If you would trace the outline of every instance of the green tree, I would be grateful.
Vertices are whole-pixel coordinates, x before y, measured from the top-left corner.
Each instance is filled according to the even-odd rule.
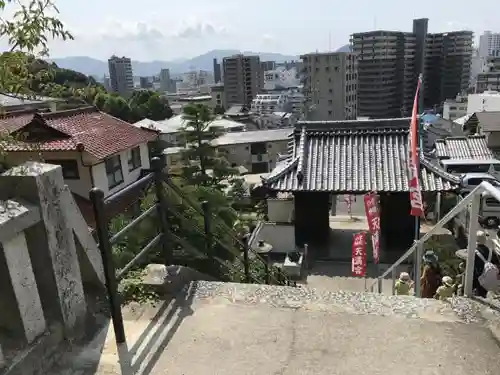
[[[191,184],[216,186],[220,188],[223,181],[227,181],[232,177],[238,175],[238,171],[230,166],[224,156],[213,147],[212,142],[222,134],[221,130],[212,125],[213,120],[213,116],[209,108],[202,104],[191,104],[183,107],[183,118],[185,122],[185,126],[181,130],[187,146],[183,156],[186,162],[186,166],[183,169],[184,178]]]
[[[93,103],[98,109],[102,111],[104,110],[104,106],[109,96],[105,93],[99,93],[95,96],[94,101],[94,103]]]
[[[58,11],[52,0],[31,0],[25,4],[12,0],[0,0],[0,39],[8,43],[8,50],[0,55],[0,92],[5,95],[23,96],[32,95],[31,81],[43,78],[30,70],[30,63],[34,56],[47,56],[49,52],[48,46],[49,38],[73,39],[72,35],[67,31],[57,17],[51,14],[57,15]],[[8,12],[13,15],[8,19],[4,15]]]
[[[241,211],[246,205],[246,200],[248,192],[245,182],[242,178],[235,178],[231,180],[231,185],[228,191],[228,196],[232,203],[232,205],[236,210]]]
[[[131,108],[132,112],[133,121],[138,121],[147,118],[156,121],[163,120],[172,117],[173,113],[166,99],[161,97],[158,93],[148,90],[142,90],[134,92],[129,100],[129,104]]]
[[[132,117],[132,111],[129,105],[126,100],[121,97],[109,95],[103,105],[103,111],[113,116],[121,119],[125,121],[130,121]]]

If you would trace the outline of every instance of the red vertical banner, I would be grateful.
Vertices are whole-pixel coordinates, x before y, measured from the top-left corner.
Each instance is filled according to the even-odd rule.
[[[373,260],[376,265],[379,261],[380,245],[380,212],[378,198],[377,194],[371,192],[364,195],[364,202],[365,212],[368,224],[369,231],[371,235],[372,242],[373,256]]]
[[[353,235],[352,246],[352,265],[351,270],[352,276],[361,277],[365,276],[366,270],[366,258],[365,235],[364,231]]]
[[[418,164],[419,164],[417,148],[418,140],[418,118],[417,114],[418,108],[418,100],[422,77],[420,74],[418,81],[413,105],[412,114],[410,125],[410,151],[408,167],[409,167],[409,185],[411,209],[410,214],[413,216],[423,216],[423,206],[419,178]]]

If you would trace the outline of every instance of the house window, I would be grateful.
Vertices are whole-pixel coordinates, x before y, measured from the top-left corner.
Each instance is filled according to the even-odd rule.
[[[81,177],[79,177],[79,173],[78,164],[76,160],[45,160],[46,163],[56,165],[60,165],[62,168],[63,177],[64,179],[73,180],[77,180]]]
[[[141,167],[141,161],[140,148],[136,147],[128,151],[128,168],[129,172]]]
[[[124,181],[120,155],[115,155],[105,160],[105,165],[106,173],[108,181],[108,186],[110,189],[118,185]]]
[[[267,146],[265,142],[255,142],[257,143],[252,143],[250,147],[251,149],[251,153],[252,155],[265,154],[267,153]]]

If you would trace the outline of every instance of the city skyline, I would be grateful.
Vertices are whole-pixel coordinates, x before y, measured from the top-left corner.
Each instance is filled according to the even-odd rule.
[[[401,10],[409,8],[412,3],[389,0],[374,3],[368,0],[359,0],[355,13],[348,7],[340,8],[335,3],[324,0],[312,0],[307,3],[308,12],[304,18],[304,4],[295,0],[266,2],[258,0],[249,4],[240,0],[219,0],[215,2],[197,1],[168,3],[157,0],[142,0],[139,6],[130,0],[99,2],[92,0],[86,1],[85,6],[77,7],[69,0],[56,0],[60,13],[60,18],[75,36],[75,41],[58,41],[50,43],[51,57],[88,56],[103,60],[114,54],[127,56],[140,61],[185,59],[216,49],[236,49],[263,52],[271,51],[289,55],[298,55],[306,52],[333,50],[348,43],[350,34],[376,29],[410,31],[413,18],[429,18],[429,32],[440,32],[462,30],[471,30],[478,36],[483,30],[494,29],[496,9],[494,0],[485,0],[480,8],[471,8],[464,12],[465,2],[447,0],[437,3],[430,0],[423,0],[414,11],[404,11],[406,15],[401,15]],[[5,49],[7,44],[2,40],[0,48]]]

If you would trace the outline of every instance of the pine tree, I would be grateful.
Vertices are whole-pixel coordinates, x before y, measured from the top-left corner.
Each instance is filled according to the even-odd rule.
[[[230,166],[223,154],[219,153],[211,143],[222,134],[222,131],[212,125],[214,119],[211,111],[207,106],[200,104],[192,104],[183,108],[183,117],[185,124],[182,130],[182,137],[186,143],[186,149],[183,153],[186,165],[183,169],[183,176],[187,183],[193,185],[201,185],[212,186],[220,188],[224,187],[223,182],[238,174],[238,171]]]

